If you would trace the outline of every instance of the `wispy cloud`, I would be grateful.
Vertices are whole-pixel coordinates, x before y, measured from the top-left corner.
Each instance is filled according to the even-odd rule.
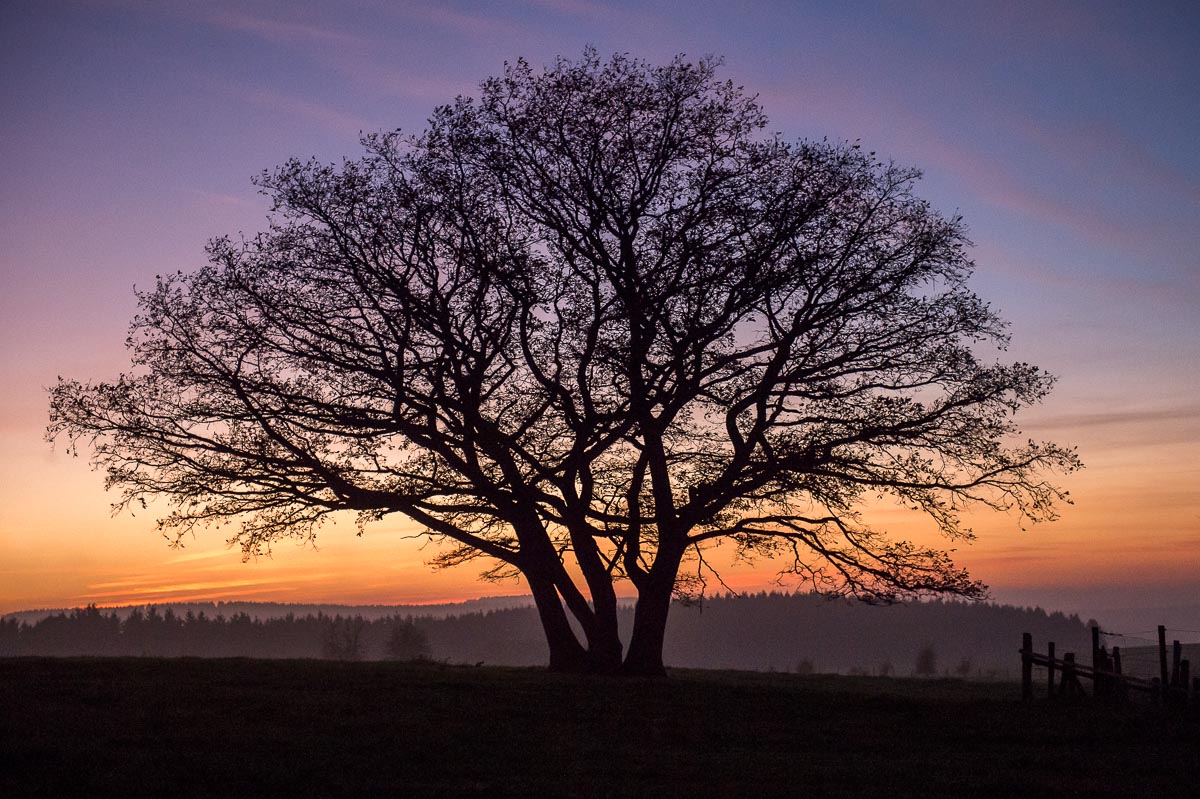
[[[163,584],[160,579],[151,583],[138,579],[97,583],[87,586],[90,596],[98,598],[135,593],[142,595],[172,594],[182,591],[210,591],[248,587],[258,587],[271,585],[273,581],[257,579],[237,580],[229,580]]]
[[[227,599],[245,600],[251,597],[271,597],[282,598],[302,590],[302,586],[281,583],[262,588],[240,587],[222,591],[206,590],[195,593],[182,588],[177,593],[159,593],[155,594],[137,593],[116,593],[100,597],[96,595],[80,595],[71,599],[76,605],[93,604],[112,606],[188,602],[206,602]]]
[[[262,202],[255,202],[252,198],[224,193],[212,192],[196,188],[188,190],[190,194],[195,197],[199,204],[212,207],[231,208],[250,210],[263,210],[266,205]]]
[[[200,599],[214,599],[219,597],[286,593],[341,579],[345,576],[335,572],[289,573],[276,576],[257,576],[240,579],[213,579],[207,580],[167,579],[162,576],[139,575],[123,579],[105,581],[88,584],[84,593],[74,599],[81,602],[144,602],[179,601],[184,596]]]
[[[979,197],[993,206],[1022,215],[1043,224],[1047,223],[1069,231],[1097,244],[1129,250],[1137,249],[1157,241],[1156,231],[1145,229],[1123,216],[1090,205],[1078,197],[1070,197],[1044,191],[1035,185],[1027,170],[1014,170],[1011,165],[977,150],[950,140],[924,120],[913,120],[912,128],[923,131],[921,148],[926,168],[935,169],[958,177]],[[1039,150],[1032,146],[1031,152]]]
[[[365,45],[365,40],[358,36],[331,28],[295,21],[255,16],[245,12],[224,9],[215,11],[207,16],[208,22],[228,30],[248,33],[266,41],[311,44],[340,47],[359,47]]]
[[[584,18],[594,21],[614,21],[625,15],[624,11],[613,6],[588,0],[529,0],[530,5],[542,10],[560,14]]]
[[[489,40],[494,38],[511,36],[521,31],[515,23],[496,17],[462,11],[440,3],[404,5],[403,14],[481,40]]]
[[[193,563],[199,561],[218,560],[229,560],[232,556],[232,549],[225,549],[216,551],[185,553],[178,554],[168,559],[167,564]]]
[[[448,102],[457,96],[473,94],[478,85],[477,78],[462,80],[413,68],[407,69],[385,65],[371,58],[354,56],[331,58],[329,66],[344,77],[378,94],[390,97],[403,97],[428,103],[428,111],[432,111],[434,107]]]
[[[508,32],[511,26],[506,23],[480,15],[470,14],[441,5],[435,6],[426,6],[420,9],[420,13],[424,18],[441,26],[463,33],[478,37],[492,36]]]
[[[1019,125],[1019,131],[1037,147],[1053,154],[1055,158],[1070,164],[1074,169],[1094,175],[1103,183],[1128,191],[1131,186],[1142,191],[1174,195],[1175,199],[1191,205],[1200,205],[1200,181],[1152,151],[1124,131],[1111,124],[1096,120],[1049,123],[1043,120],[1037,123],[1024,118]]]
[[[883,83],[858,73],[817,65],[784,77],[786,83],[768,76],[762,96],[766,110],[810,125],[817,121],[830,133],[857,138],[886,155],[897,154],[930,172],[956,177],[981,201],[1024,218],[1043,229],[1057,228],[1088,243],[1144,257],[1153,252],[1159,260],[1179,262],[1200,243],[1189,220],[1200,210],[1200,180],[1188,169],[1158,153],[1110,120],[1072,115],[1048,106],[1049,94],[1001,82],[976,62],[952,62],[935,54],[901,54],[906,82]],[[992,32],[960,32],[959,40],[993,42]],[[932,107],[925,87],[936,84],[945,97]],[[892,44],[871,41],[885,52]],[[1012,15],[991,9],[1005,19]]]
[[[1200,407],[1181,407],[1162,409],[1131,409],[1101,413],[1081,413],[1043,418],[1024,426],[1027,430],[1111,427],[1134,425],[1193,424],[1200,423]]]
[[[1140,237],[1124,220],[1107,218],[1090,209],[1082,208],[1078,201],[1045,194],[1033,186],[1021,171],[951,136],[935,120],[914,112],[902,99],[866,95],[860,86],[831,76],[827,79],[823,76],[812,82],[820,87],[819,91],[801,89],[786,91],[776,88],[760,92],[760,100],[768,112],[801,119],[815,114],[850,135],[863,137],[868,147],[902,148],[924,169],[956,177],[981,199],[990,205],[1069,229],[1106,245],[1132,246]]]
[[[1133,39],[1123,21],[1114,18],[1121,3],[1104,8],[1104,4],[1092,2],[1063,2],[1047,3],[1036,0],[1011,0],[973,3],[969,14],[948,14],[945,4],[936,0],[905,3],[906,10],[921,14],[929,24],[952,41],[971,41],[977,45],[990,46],[1007,59],[1028,58],[1047,53],[1061,54],[1065,52],[1084,53],[1126,71],[1135,70],[1152,75],[1153,59],[1132,43]]]
[[[356,136],[362,132],[376,129],[364,118],[344,112],[321,103],[266,88],[242,89],[239,93],[242,99],[252,104],[271,111],[315,123],[329,131],[343,136],[347,135]]]

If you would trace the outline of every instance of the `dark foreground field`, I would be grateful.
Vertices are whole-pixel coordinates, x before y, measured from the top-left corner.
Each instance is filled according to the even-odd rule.
[[[528,670],[310,661],[111,659],[0,659],[0,796],[181,796],[784,796],[957,797],[1004,796],[1200,796],[1200,721],[1147,706],[1111,711],[1082,705],[1020,704],[1016,685],[911,680],[678,671],[667,681],[572,678]]]

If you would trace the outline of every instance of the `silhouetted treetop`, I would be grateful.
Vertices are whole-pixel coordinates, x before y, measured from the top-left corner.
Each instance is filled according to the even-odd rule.
[[[729,540],[746,556],[769,555],[822,590],[885,599],[944,592],[978,597],[983,589],[941,551],[894,539],[862,522],[857,510],[880,495],[927,514],[951,539],[971,537],[958,513],[972,504],[1048,519],[1064,494],[1042,475],[1078,466],[1074,453],[1049,443],[1014,444],[1014,413],[1046,396],[1053,379],[1032,365],[987,362],[981,353],[1006,343],[1003,321],[967,287],[973,267],[962,220],[942,216],[912,192],[918,175],[851,144],[786,140],[765,133],[766,118],[753,96],[717,77],[712,59],[654,67],[625,55],[605,61],[589,51],[540,71],[521,60],[482,84],[479,99],[461,98],[436,110],[424,133],[368,135],[365,156],[336,166],[292,160],[258,181],[275,202],[271,229],[248,240],[216,239],[201,270],[162,278],[140,300],[130,339],[135,371],[112,383],[61,382],[53,391],[51,434],[87,439],[125,504],[162,495],[174,508],[160,524],[178,536],[201,524],[239,520],[235,539],[251,554],[282,536],[308,537],[325,515],[350,509],[365,523],[399,512],[447,543],[434,562],[445,566],[484,557],[488,577],[520,572],[533,593],[557,668],[615,669],[622,661],[613,582],[627,578],[639,595],[625,669],[658,673],[669,598],[703,590],[702,554],[714,541]],[[566,620],[569,612],[584,631],[581,645]]]

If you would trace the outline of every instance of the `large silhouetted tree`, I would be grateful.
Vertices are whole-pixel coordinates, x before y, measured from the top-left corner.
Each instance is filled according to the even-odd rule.
[[[369,135],[364,156],[336,167],[292,160],[259,181],[275,203],[270,230],[250,240],[217,239],[199,271],[160,278],[131,327],[134,371],[109,384],[62,381],[53,389],[50,434],[88,443],[125,504],[165,496],[173,509],[159,524],[176,536],[211,522],[240,521],[234,538],[250,554],[285,536],[309,537],[327,514],[354,510],[362,523],[402,513],[443,543],[436,565],[486,559],[488,576],[520,573],[533,594],[556,668],[661,673],[663,636],[672,594],[695,592],[706,548],[725,540],[746,556],[766,555],[821,589],[889,600],[932,592],[979,596],[983,590],[942,551],[891,538],[859,518],[861,506],[883,496],[929,515],[950,539],[969,537],[958,512],[979,504],[1044,520],[1063,496],[1042,474],[1077,467],[1074,453],[1049,443],[1014,443],[1013,413],[1045,396],[1052,379],[1031,365],[989,363],[981,352],[1005,342],[1004,324],[966,285],[973,268],[962,222],[939,215],[911,192],[918,173],[879,160],[854,145],[788,141],[765,132],[766,119],[754,98],[716,76],[712,60],[655,67],[622,55],[605,62],[590,51],[539,72],[522,61],[482,84],[480,96],[439,108],[421,136]],[[631,582],[638,600],[627,652],[617,634],[616,580]]]

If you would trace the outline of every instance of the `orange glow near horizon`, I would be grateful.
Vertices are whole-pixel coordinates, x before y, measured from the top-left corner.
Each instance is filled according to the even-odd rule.
[[[435,572],[426,565],[434,550],[409,537],[416,527],[400,517],[369,525],[359,538],[351,521],[329,523],[319,531],[315,548],[288,541],[277,543],[271,556],[243,562],[240,551],[225,544],[229,528],[202,531],[175,550],[153,530],[153,514],[109,516],[100,476],[56,453],[44,465],[71,480],[58,486],[78,497],[70,503],[37,502],[6,513],[20,535],[7,537],[8,558],[0,582],[0,613],[34,608],[229,600],[348,604],[428,604],[525,593],[520,581],[490,583],[477,580],[479,569],[470,565]],[[870,516],[875,524],[922,543],[956,547],[955,557],[975,578],[1002,589],[1131,585],[1150,578],[1168,585],[1184,585],[1200,571],[1200,501],[1192,481],[1200,466],[1196,447],[1190,441],[1084,452],[1089,468],[1066,479],[1075,504],[1062,506],[1060,521],[1021,529],[1014,516],[980,512],[969,519],[978,540],[959,543],[941,541],[923,516],[896,508],[878,508]],[[724,583],[736,590],[770,590],[782,587],[775,580],[779,566],[768,560],[722,567]],[[728,563],[728,547],[710,554],[715,563]],[[1071,429],[1058,432],[1057,439],[1070,441]],[[86,543],[73,531],[89,529]],[[632,587],[625,583],[618,593],[633,595]],[[709,590],[726,590],[713,578]],[[1165,472],[1155,464],[1172,464],[1175,468]],[[784,581],[783,588],[804,588]]]

